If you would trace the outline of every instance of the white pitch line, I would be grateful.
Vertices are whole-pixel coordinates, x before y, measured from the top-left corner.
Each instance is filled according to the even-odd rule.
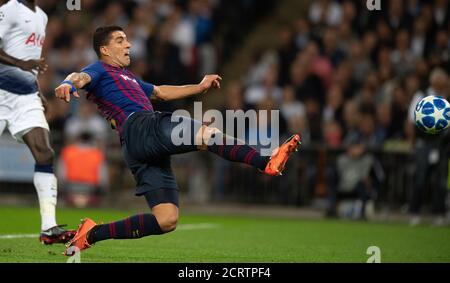
[[[39,236],[39,234],[13,234],[9,235],[0,235],[0,239],[10,239],[27,238],[38,238]]]
[[[190,230],[209,229],[214,229],[219,227],[219,225],[218,224],[210,223],[199,223],[197,224],[182,224],[178,225],[176,230]],[[38,238],[40,234],[8,234],[4,235],[0,234],[0,239],[10,239],[31,238]]]
[[[179,230],[190,230],[207,229],[214,229],[219,227],[219,225],[218,224],[210,223],[200,223],[196,224],[182,224],[178,225],[176,229]]]

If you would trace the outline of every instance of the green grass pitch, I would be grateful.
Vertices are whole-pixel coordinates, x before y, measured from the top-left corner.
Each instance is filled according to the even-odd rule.
[[[365,263],[370,256],[366,254],[368,246],[378,246],[381,251],[381,262],[450,262],[450,228],[433,228],[428,226],[410,227],[405,224],[387,224],[341,221],[256,217],[189,215],[181,214],[179,229],[166,235],[152,236],[135,240],[110,240],[97,243],[93,248],[81,253],[81,262],[130,262],[165,263],[182,262],[186,263],[207,262],[240,262],[244,263],[299,262],[350,262]],[[9,207],[0,209],[0,262],[46,262],[63,263],[68,260],[63,255],[64,245],[45,246],[40,244],[36,238],[23,238],[24,235],[36,234],[39,228],[39,213],[37,208],[26,208]],[[58,214],[59,223],[67,223],[71,227],[76,227],[80,219],[87,216],[99,222],[107,222],[120,219],[130,215],[133,211],[59,209]],[[4,235],[20,235],[20,238],[8,238]]]

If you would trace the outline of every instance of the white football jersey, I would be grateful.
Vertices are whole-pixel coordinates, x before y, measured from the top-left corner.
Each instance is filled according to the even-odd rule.
[[[23,60],[40,59],[45,38],[45,31],[48,18],[44,11],[36,6],[34,11],[30,9],[18,0],[8,0],[10,1],[0,7],[0,47],[10,56]],[[0,88],[16,94],[29,94],[37,92],[37,73],[28,72],[8,65],[0,64]]]

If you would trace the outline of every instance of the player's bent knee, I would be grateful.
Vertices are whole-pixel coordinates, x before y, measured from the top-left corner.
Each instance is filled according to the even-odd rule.
[[[167,233],[175,230],[178,222],[178,209],[175,205],[171,204],[161,204],[152,208],[152,212],[156,218],[159,225],[161,229],[164,233]]]
[[[164,232],[170,232],[175,230],[177,226],[178,220],[178,216],[173,215],[166,217],[164,224],[164,228],[162,228]]]
[[[178,215],[176,214],[169,214],[159,217],[160,218],[157,217],[158,222],[162,231],[166,233],[173,231],[176,229],[178,221]]]

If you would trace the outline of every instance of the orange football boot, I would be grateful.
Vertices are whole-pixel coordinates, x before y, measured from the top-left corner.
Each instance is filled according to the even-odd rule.
[[[296,135],[291,136],[288,140],[279,147],[274,150],[270,159],[263,173],[273,176],[280,176],[289,157],[293,152],[298,151],[297,147],[301,144],[299,134],[294,134]]]
[[[85,218],[81,223],[78,228],[74,237],[71,241],[66,244],[67,249],[66,250],[64,254],[64,255],[68,256],[72,256],[75,252],[71,247],[74,247],[79,249],[79,251],[84,250],[93,246],[89,244],[87,240],[87,236],[88,232],[92,230],[92,228],[96,226],[97,224],[92,220],[88,218]]]

